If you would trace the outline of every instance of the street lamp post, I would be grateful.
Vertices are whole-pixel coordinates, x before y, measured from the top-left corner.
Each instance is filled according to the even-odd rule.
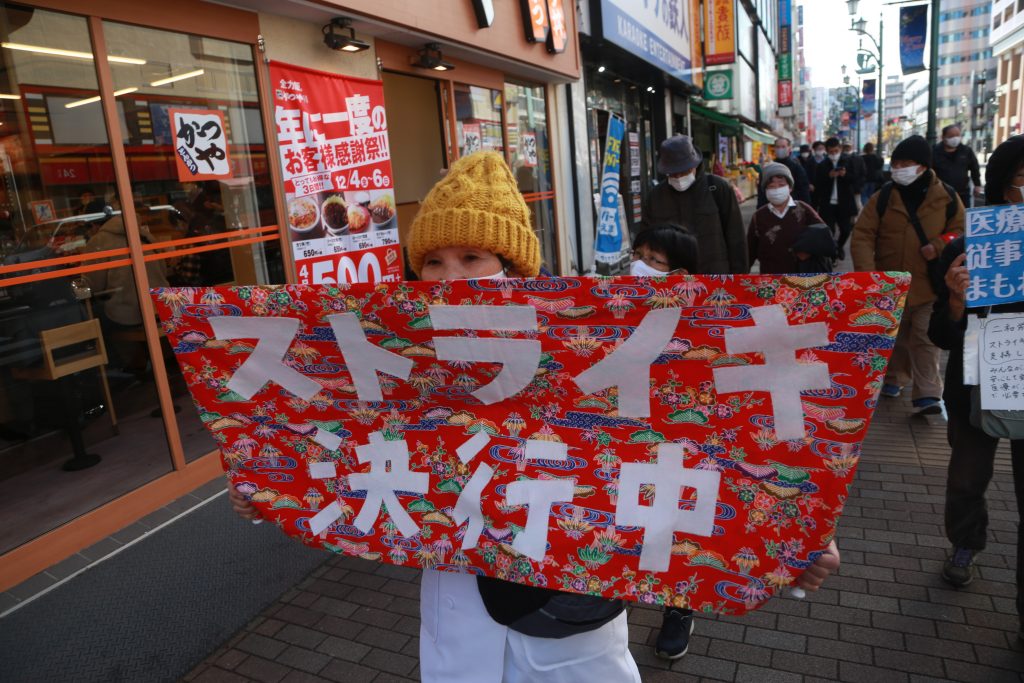
[[[851,19],[851,25],[850,30],[860,35],[868,38],[875,47],[874,52],[869,48],[860,47],[860,53],[874,59],[878,66],[878,77],[876,87],[875,115],[877,120],[877,143],[880,154],[883,140],[884,83],[883,62],[883,22],[882,17],[880,13],[877,41],[866,29],[866,22],[863,18]],[[853,18],[857,13],[859,0],[847,0],[849,15]]]

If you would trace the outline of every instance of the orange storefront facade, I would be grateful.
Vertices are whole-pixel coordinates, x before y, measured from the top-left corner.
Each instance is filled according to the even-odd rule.
[[[560,84],[579,79],[580,62],[572,2],[563,14],[560,1],[397,0],[303,3],[238,0],[234,7],[191,0],[166,3],[44,1],[0,4],[0,518],[0,590],[6,590],[221,474],[216,447],[194,409],[145,291],[154,286],[187,286],[214,298],[213,285],[281,284],[295,281],[267,61],[276,61],[384,83],[399,230],[403,235],[426,192],[455,158],[479,148],[503,152],[530,207],[548,269],[568,273],[569,195],[560,186],[559,150],[567,149]],[[175,111],[202,111],[222,122],[228,177],[196,181],[183,180],[175,165]],[[366,49],[351,54],[324,46],[325,25],[344,16]],[[424,48],[437,42],[448,70],[424,68]],[[539,8],[544,21],[528,39],[528,17]]]

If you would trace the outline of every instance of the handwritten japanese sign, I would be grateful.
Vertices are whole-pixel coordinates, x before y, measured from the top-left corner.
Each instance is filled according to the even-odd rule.
[[[216,109],[202,110],[169,108],[168,113],[171,122],[177,172],[179,181],[184,182],[229,178],[233,175],[230,163],[224,115],[222,111]]]
[[[979,358],[981,367],[980,379],[982,408],[993,410],[1020,410],[1024,404],[1024,314],[995,314],[985,320],[981,329]]]
[[[831,539],[853,475],[898,325],[909,277],[891,274],[858,273],[807,277],[743,276],[469,281],[448,283],[174,289],[154,290],[154,300],[204,423],[218,442],[229,478],[273,523],[312,546],[402,565],[481,573],[526,584],[723,612],[751,610],[801,573]]]
[[[270,74],[274,87],[275,121],[287,202],[289,230],[299,283],[309,284],[396,281],[403,277],[390,151],[382,83],[376,81],[344,77],[271,61]]]
[[[536,133],[531,132],[524,132],[521,137],[521,153],[524,167],[536,167],[538,163],[538,154]]]
[[[970,284],[967,294],[968,306],[973,307],[996,305],[1024,300],[1024,205],[1010,204],[967,210],[966,215],[966,264],[970,273]]]

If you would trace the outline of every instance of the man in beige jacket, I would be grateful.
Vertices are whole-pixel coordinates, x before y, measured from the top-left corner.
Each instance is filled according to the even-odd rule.
[[[947,241],[963,233],[965,209],[956,193],[939,179],[931,169],[932,159],[931,148],[922,136],[912,136],[901,142],[892,153],[892,182],[885,185],[871,197],[855,224],[851,245],[854,269],[858,271],[897,270],[911,272],[912,282],[895,345],[881,393],[884,397],[898,397],[907,383],[913,382],[913,406],[917,415],[941,414],[942,381],[939,368],[940,352],[928,339],[927,332],[933,303],[936,296],[928,275],[928,262],[937,259]]]

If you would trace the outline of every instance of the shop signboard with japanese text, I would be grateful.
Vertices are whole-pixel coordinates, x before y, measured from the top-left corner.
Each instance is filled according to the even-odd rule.
[[[601,0],[602,23],[604,38],[673,76],[688,83],[693,81],[692,63],[693,29],[690,13],[691,5],[683,0],[652,2],[645,0]]]
[[[734,0],[705,0],[704,4],[705,12],[705,54],[703,60],[706,65],[712,65],[731,64],[735,62],[736,54],[736,25]]]
[[[345,77],[271,61],[270,73],[274,95],[274,116],[286,195],[288,228],[299,283],[306,284],[396,281],[403,279],[386,112],[381,81]]]
[[[271,287],[231,287],[153,290],[155,305],[205,426],[219,444],[230,483],[282,530],[314,547],[399,565],[488,575],[528,585],[731,614],[753,609],[796,579],[832,539],[853,478],[896,334],[909,281],[907,273],[860,273],[810,276],[704,276],[522,279]]]
[[[595,259],[598,263],[609,264],[616,264],[622,259],[623,239],[623,227],[621,217],[621,199],[620,188],[622,147],[625,130],[624,120],[615,114],[608,116],[605,150],[602,160],[602,168],[600,189],[598,201],[598,216],[595,247]]]
[[[168,108],[168,114],[175,151],[175,159],[178,179],[181,183],[208,180],[220,180],[232,177],[224,114],[219,109],[186,109]]]

